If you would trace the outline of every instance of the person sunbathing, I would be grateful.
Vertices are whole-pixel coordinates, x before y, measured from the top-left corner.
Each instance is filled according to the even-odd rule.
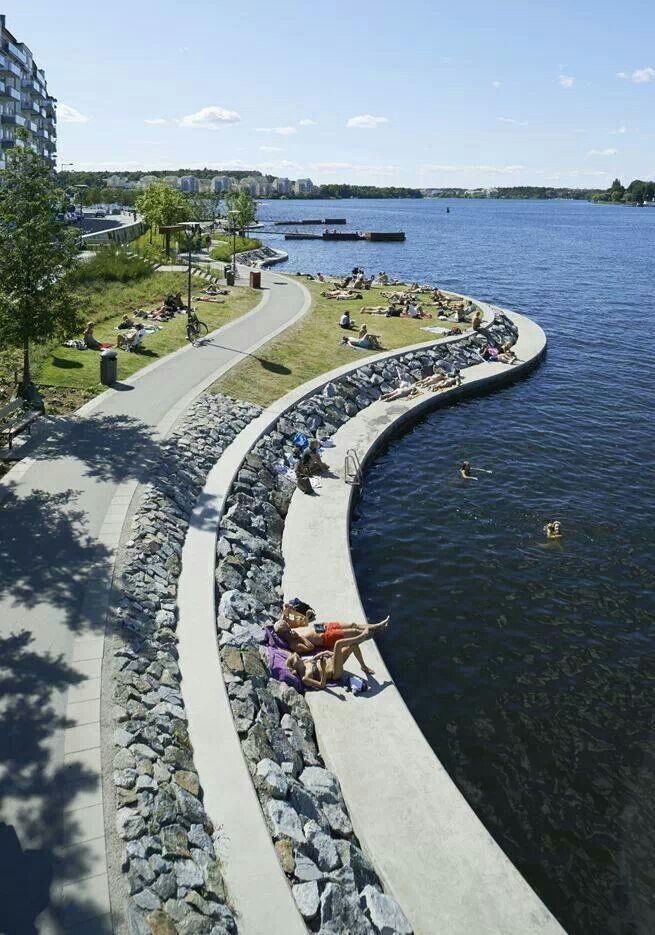
[[[123,330],[134,329],[135,325],[134,321],[129,315],[125,314],[122,319],[121,323],[117,326],[117,330]]]
[[[502,346],[501,351],[497,356],[497,360],[504,363],[512,365],[518,362],[518,358],[512,349],[509,343]]]
[[[355,654],[364,672],[372,675],[372,670],[365,666],[361,657],[361,651],[356,653],[354,649],[373,637],[380,628],[385,629],[388,625],[388,617],[376,625],[369,625],[359,628],[359,632],[351,636],[338,636],[334,642],[332,650],[320,653],[305,661],[298,652],[292,652],[286,663],[288,668],[298,676],[305,686],[317,689],[324,689],[329,681],[339,681],[343,675],[344,664],[351,654]],[[343,633],[343,626],[339,624],[326,624],[326,631],[329,626],[340,628]]]
[[[225,288],[218,288],[215,286],[211,285],[203,290],[203,294],[211,296],[225,295],[229,295],[229,290]]]
[[[321,296],[330,299],[338,300],[361,299],[362,297],[361,293],[357,292],[352,292],[341,289],[337,289],[333,290],[329,290],[321,292]]]
[[[424,312],[423,308],[410,301],[407,305],[406,311],[401,312],[401,317],[408,317],[416,319],[428,319],[433,317],[431,313]]]
[[[301,655],[314,654],[319,649],[333,650],[336,643],[341,640],[360,636],[368,630],[373,631],[387,626],[388,618],[378,624],[368,625],[349,624],[337,622],[319,623],[311,621],[305,625],[292,626],[284,619],[277,621],[274,625],[274,631],[287,645],[292,652]],[[374,671],[366,666],[357,645],[353,652],[363,670],[372,675]]]
[[[130,331],[124,332],[119,335],[117,343],[118,348],[128,351],[135,351],[141,346],[143,339],[148,333],[147,328],[140,326]]]
[[[482,316],[480,310],[476,309],[472,320],[471,325],[474,331],[479,331],[481,327],[482,323]]]
[[[224,304],[224,300],[213,296],[202,295],[193,296],[191,301],[199,301],[207,303],[220,304]]]
[[[410,399],[421,394],[422,391],[416,383],[414,384],[405,383],[397,388],[382,396],[381,401],[393,401],[399,399],[406,398]]]
[[[363,307],[359,310],[361,314],[381,315],[387,316],[391,310],[391,306],[387,305],[388,306],[379,306]]]
[[[423,389],[427,389],[434,391],[459,385],[461,382],[461,378],[459,374],[449,374],[445,371],[440,369],[433,374],[418,381],[415,385]]]

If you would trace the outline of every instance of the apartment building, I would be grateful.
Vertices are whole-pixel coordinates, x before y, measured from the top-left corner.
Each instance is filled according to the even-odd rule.
[[[6,153],[16,144],[16,130],[23,129],[28,133],[28,146],[47,159],[54,168],[56,157],[56,99],[49,95],[44,71],[38,68],[28,47],[22,43],[6,28],[6,16],[0,13],[0,172],[6,164]]]
[[[300,179],[296,180],[293,184],[293,189],[294,193],[299,194],[311,194],[314,189],[314,185],[311,179]]]
[[[199,189],[199,185],[197,177],[193,176],[182,176],[179,180],[179,187],[181,191],[197,193]]]
[[[232,179],[228,176],[216,176],[211,180],[212,190],[215,193],[220,193],[231,190]]]

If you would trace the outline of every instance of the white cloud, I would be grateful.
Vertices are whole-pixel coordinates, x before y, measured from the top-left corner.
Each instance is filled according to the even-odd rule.
[[[269,133],[286,136],[294,134],[298,131],[295,127],[291,126],[282,126],[280,127],[272,127],[268,128],[264,127],[255,128],[255,132],[264,133]]]
[[[161,118],[153,118],[151,119],[145,119],[144,122],[145,124],[153,126],[164,125],[168,123],[167,119]]]
[[[299,121],[299,125],[302,126],[314,126],[318,125],[318,122],[314,120],[306,118]]]
[[[587,154],[589,156],[601,156],[605,157],[617,155],[617,150],[613,148],[607,148],[603,149],[594,149],[590,150]]]
[[[282,152],[285,150],[280,147],[263,145],[259,147],[260,151],[267,152]]]
[[[496,80],[491,83],[494,88],[498,88],[501,87],[501,82]]]
[[[184,116],[179,122],[182,127],[216,130],[229,125],[233,125],[240,122],[241,118],[237,112],[228,110],[217,106],[208,106],[195,113]]]
[[[558,79],[558,83],[565,88],[569,88],[573,86],[575,81],[573,77],[561,74]]]
[[[70,106],[60,102],[57,106],[57,118],[60,123],[84,123],[88,122],[89,118]]]
[[[655,69],[651,67],[646,67],[642,69],[635,70],[632,75],[632,80],[636,83],[647,83],[655,80]]]
[[[345,162],[322,162],[312,164],[310,169],[320,172],[328,173],[349,172],[361,172],[372,175],[386,175],[394,173],[399,170],[399,166],[395,165],[374,165],[356,164]]]
[[[361,128],[374,129],[383,124],[388,122],[388,117],[379,117],[367,114],[350,117],[345,125],[349,128]]]
[[[609,131],[611,136],[612,135],[621,135],[626,133],[628,129],[624,126],[626,125],[622,125],[617,128],[617,129]]]
[[[648,66],[634,71],[630,75],[624,72],[620,72],[616,74],[616,77],[624,80],[631,80],[635,83],[646,83],[655,81],[655,68]]]
[[[528,121],[520,121],[516,119],[512,118],[505,117],[497,117],[497,121],[509,124],[520,126],[528,126]]]
[[[434,172],[461,172],[470,171],[487,172],[493,174],[511,174],[523,171],[527,167],[517,164],[515,165],[496,166],[486,165],[430,165],[421,167],[423,171]]]

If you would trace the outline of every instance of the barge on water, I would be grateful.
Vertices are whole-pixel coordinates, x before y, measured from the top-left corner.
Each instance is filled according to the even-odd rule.
[[[285,240],[312,240],[335,241],[360,241],[383,242],[400,242],[405,241],[406,237],[405,232],[349,232],[325,231],[321,234],[307,233],[285,233]]]
[[[343,225],[347,224],[347,219],[343,218],[325,218],[322,219],[286,220],[288,221],[280,220],[274,221],[274,226],[298,226],[302,225],[317,226],[332,224],[333,225]]]

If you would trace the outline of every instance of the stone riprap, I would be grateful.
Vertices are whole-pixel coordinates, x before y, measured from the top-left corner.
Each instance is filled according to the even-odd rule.
[[[488,343],[483,335],[474,333],[465,338],[362,366],[318,390],[280,418],[272,431],[259,440],[245,459],[228,496],[216,543],[217,629],[223,673],[237,731],[280,862],[289,879],[297,906],[310,930],[325,935],[411,933],[410,926],[396,901],[383,893],[380,881],[356,839],[337,778],[325,768],[318,750],[311,713],[303,696],[287,685],[269,677],[266,660],[264,627],[280,617],[281,601],[283,523],[296,485],[276,470],[291,451],[296,431],[328,439],[342,424],[404,380],[415,381],[441,367],[453,371],[479,362],[478,346]],[[515,343],[518,334],[515,324],[498,312],[484,331],[498,343]]]
[[[236,255],[236,259],[239,264],[256,268],[263,264],[266,265],[286,258],[286,254],[267,246],[263,246],[260,248],[243,252]]]
[[[122,866],[130,893],[127,914],[131,933],[206,933],[232,935],[237,931],[234,915],[228,905],[219,861],[214,851],[214,830],[206,814],[188,735],[176,648],[176,598],[181,552],[192,510],[210,469],[239,432],[261,411],[256,406],[209,394],[191,407],[183,422],[161,446],[161,457],[135,511],[120,578],[121,597],[115,610],[115,649],[113,660],[114,779],[116,798],[116,831],[124,843]]]

